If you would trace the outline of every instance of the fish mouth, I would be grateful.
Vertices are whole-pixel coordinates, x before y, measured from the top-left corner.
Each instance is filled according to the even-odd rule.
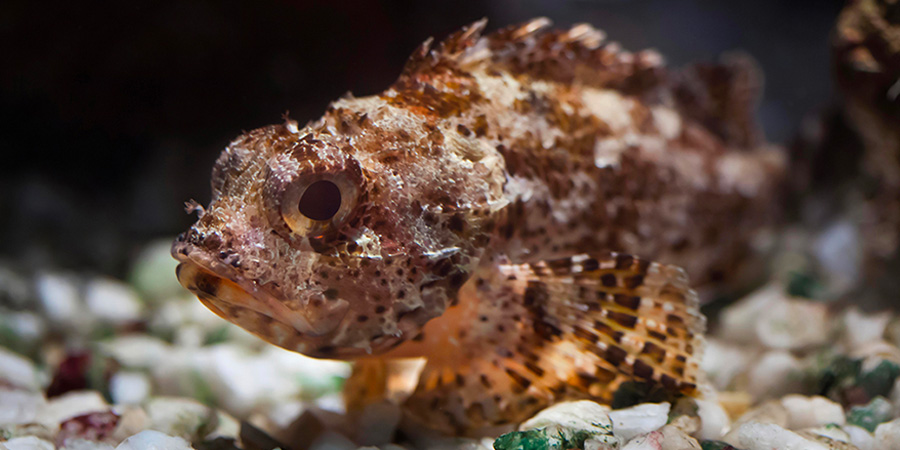
[[[244,317],[238,324],[261,337],[271,342],[273,338],[265,333],[273,324],[292,329],[296,334],[313,338],[322,336],[326,331],[315,328],[301,312],[287,308],[277,296],[253,282],[247,283],[238,282],[242,278],[230,267],[205,257],[205,253],[198,249],[176,243],[171,254],[181,263],[176,268],[176,276],[180,284],[194,294],[207,308],[228,321],[235,322],[238,316]]]

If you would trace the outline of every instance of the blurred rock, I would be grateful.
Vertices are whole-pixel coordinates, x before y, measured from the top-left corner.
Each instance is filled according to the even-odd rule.
[[[95,391],[74,391],[62,395],[51,400],[47,403],[46,407],[41,410],[35,420],[38,422],[52,426],[72,418],[95,412],[103,412],[108,411],[109,407],[101,395]]]
[[[779,350],[773,350],[762,355],[750,369],[747,375],[747,385],[746,389],[754,398],[763,399],[777,397],[792,392],[797,392],[801,390],[801,377],[803,366],[800,360],[787,351]]]
[[[543,428],[549,435],[558,435],[570,441],[578,441],[577,434],[586,434],[594,437],[602,442],[607,442],[611,444],[616,441],[612,434],[613,424],[609,414],[612,410],[607,406],[590,401],[585,400],[560,403],[543,410],[533,417],[520,425],[519,431]],[[585,440],[584,435],[579,440]]]
[[[850,307],[842,315],[843,334],[847,345],[851,348],[855,348],[872,341],[881,340],[885,334],[886,328],[891,318],[891,314],[886,312],[874,314],[865,314],[855,307]]]
[[[176,436],[191,442],[201,440],[218,427],[218,418],[216,412],[209,407],[194,400],[182,398],[159,397],[151,400],[143,407],[149,419],[148,428],[161,432],[169,436]]]
[[[55,450],[55,446],[52,443],[33,436],[14,438],[0,444],[0,448],[4,448],[7,450]]]
[[[759,316],[775,305],[785,301],[784,287],[777,283],[771,283],[725,308],[720,315],[720,324],[716,333],[720,338],[734,343],[749,344],[757,342],[757,325]]]
[[[700,440],[713,440],[718,439],[726,432],[730,425],[729,417],[724,408],[720,405],[718,401],[708,400],[694,400],[697,407],[697,414],[701,421],[701,425],[696,435]]]
[[[120,445],[116,447],[116,450],[163,450],[193,450],[189,443],[180,437],[172,437],[158,431],[152,430],[146,430],[124,440]]]
[[[843,425],[845,422],[845,416],[841,405],[821,396],[814,396],[810,397],[799,395],[789,395],[781,399],[781,402],[788,414],[787,428],[794,429],[800,429],[826,425],[831,424]]]
[[[724,440],[734,446],[744,450],[829,450],[827,446],[820,444],[782,427],[771,423],[748,422],[742,424],[733,434],[729,433],[729,437]]]
[[[40,412],[46,407],[46,401],[42,394],[38,393],[19,390],[12,390],[4,388],[0,388],[0,426],[14,425],[31,423],[36,421]]]
[[[125,371],[118,371],[111,377],[109,387],[111,396],[114,403],[119,404],[140,404],[150,397],[152,387],[149,376],[141,372]]]
[[[74,275],[51,272],[41,272],[36,275],[35,279],[36,293],[44,316],[54,325],[68,329],[80,334],[86,334],[93,326],[92,318],[86,313],[86,308],[80,296],[76,279]]]
[[[868,404],[851,407],[847,414],[847,420],[848,424],[858,426],[865,429],[869,432],[873,432],[879,424],[889,421],[893,416],[892,405],[882,397],[878,396],[871,400]]]
[[[850,438],[850,443],[857,447],[860,450],[877,450],[874,446],[874,436],[867,430],[854,425],[847,425],[843,428]]]
[[[608,416],[612,421],[613,433],[615,436],[626,442],[639,435],[658,429],[667,423],[670,407],[670,403],[660,403],[656,404],[646,403],[629,408],[611,411]]]
[[[143,305],[134,291],[126,284],[108,277],[94,277],[87,282],[84,289],[84,297],[89,313],[101,321],[116,326],[120,326],[139,321],[144,315]]]
[[[894,419],[896,420],[879,425],[876,429],[874,435],[875,442],[873,447],[879,450],[900,450],[900,419]]]
[[[822,344],[827,341],[830,325],[827,305],[808,301],[790,300],[784,300],[772,303],[758,316],[755,328],[758,341],[769,348],[778,349],[800,349]]]
[[[658,431],[660,433],[662,442],[661,450],[699,450],[701,447],[697,440],[686,433],[678,427],[671,425],[666,425]]]
[[[739,347],[710,337],[704,350],[701,366],[702,370],[706,373],[708,378],[718,390],[725,390],[730,388],[733,381],[737,375],[745,371],[751,359],[751,355],[745,350]]]
[[[145,246],[134,260],[129,279],[131,283],[145,299],[151,302],[158,302],[167,298],[182,295],[186,290],[179,284],[175,275],[175,269],[178,263],[171,257],[170,250],[173,239],[167,238],[151,242]]]
[[[25,358],[17,354],[0,347],[0,386],[6,385],[31,391],[39,391],[41,387],[39,373],[32,362]]]
[[[814,243],[813,252],[819,265],[824,273],[824,278],[828,284],[831,295],[836,296],[842,295],[857,285],[860,278],[862,261],[861,241],[858,227],[850,221],[845,219],[831,224],[818,235]]]

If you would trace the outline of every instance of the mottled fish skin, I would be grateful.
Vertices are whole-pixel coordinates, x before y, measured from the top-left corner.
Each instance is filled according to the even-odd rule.
[[[376,97],[345,97],[331,104],[322,118],[301,128],[293,120],[248,132],[230,144],[216,162],[212,176],[213,198],[197,222],[173,246],[181,281],[215,312],[276,345],[316,357],[349,359],[373,355],[434,357],[408,406],[429,420],[428,405],[460,403],[457,413],[443,415],[432,425],[455,433],[487,424],[514,421],[541,404],[575,396],[605,398],[596,388],[622,375],[657,382],[677,391],[693,393],[699,349],[684,348],[703,334],[698,301],[680,270],[647,262],[652,259],[680,266],[701,285],[716,282],[752,253],[751,239],[770,222],[782,165],[780,153],[762,145],[752,115],[760,79],[744,58],[668,74],[658,53],[627,53],[588,25],[553,31],[545,18],[482,36],[482,20],[433,45],[430,40],[415,51],[395,84]],[[500,400],[484,404],[470,388],[464,396],[440,389],[429,373],[441,372],[463,381],[482,365],[506,378],[484,381],[482,394]],[[301,211],[305,189],[316,184],[340,193],[322,194],[323,220],[310,219],[321,212]],[[527,282],[549,286],[538,303],[549,321],[531,318]],[[497,364],[458,352],[474,343],[506,354]],[[640,340],[651,331],[658,334],[681,327],[691,332],[657,339],[657,348]],[[515,308],[480,300],[494,290],[507,293]],[[589,301],[566,299],[569,284],[594,293]],[[650,292],[639,269],[667,275]],[[581,378],[560,357],[583,355]],[[555,314],[571,314],[579,309],[590,323],[576,324]],[[622,299],[634,308],[617,316],[615,302]],[[670,311],[671,324],[652,318],[654,311]],[[540,275],[541,267],[560,267],[558,273]],[[457,339],[461,328],[477,330]],[[476,403],[491,410],[473,413]],[[639,260],[609,251],[641,255]],[[635,264],[617,268],[620,259]],[[534,366],[523,376],[527,360]],[[477,316],[466,312],[488,308]],[[499,342],[517,342],[510,349]]]

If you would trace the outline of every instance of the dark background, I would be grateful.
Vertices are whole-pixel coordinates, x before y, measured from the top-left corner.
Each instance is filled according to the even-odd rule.
[[[429,35],[439,38],[472,21],[488,16],[490,30],[538,16],[549,16],[559,27],[589,21],[632,51],[655,46],[672,65],[715,58],[722,52],[741,49],[756,57],[766,74],[768,86],[759,111],[769,139],[781,143],[793,137],[803,118],[833,101],[827,46],[831,26],[843,2],[835,0],[783,0],[703,1],[645,0],[349,1],[249,0],[245,2],[140,0],[108,2],[38,2],[17,0],[0,2],[0,257],[25,268],[45,265],[102,271],[122,275],[135,251],[149,239],[172,236],[186,228],[194,218],[183,213],[183,202],[193,197],[203,204],[209,200],[208,173],[219,151],[242,131],[280,121],[285,110],[302,123],[318,117],[328,102],[351,90],[356,95],[374,94],[391,84],[409,53]]]

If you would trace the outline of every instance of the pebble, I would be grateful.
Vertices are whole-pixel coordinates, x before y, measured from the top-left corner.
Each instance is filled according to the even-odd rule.
[[[867,430],[858,426],[852,425],[847,425],[842,427],[849,437],[849,442],[855,446],[860,450],[876,450],[874,446],[874,436]]]
[[[700,428],[696,434],[701,440],[714,440],[718,439],[726,432],[730,425],[730,420],[726,411],[717,401],[707,400],[694,400],[697,407],[697,414],[701,421]]]
[[[124,440],[115,450],[193,450],[187,441],[179,437],[170,436],[158,431],[152,430],[145,430]]]
[[[93,391],[73,391],[51,399],[36,417],[36,421],[45,424],[52,426],[74,417],[83,415],[88,413],[105,411],[110,408],[99,392]]]
[[[784,287],[778,283],[771,283],[736,302],[724,309],[720,316],[720,325],[717,331],[717,335],[724,340],[740,344],[751,344],[756,342],[757,334],[756,324],[760,315],[775,305],[785,301]]]
[[[152,388],[149,376],[145,373],[133,371],[118,371],[110,378],[109,385],[110,394],[115,404],[140,404],[149,398]]]
[[[871,314],[872,315],[862,313],[857,307],[851,307],[843,314],[842,321],[844,338],[847,344],[850,348],[854,348],[871,341],[881,340],[885,333],[886,328],[891,318],[891,314],[886,312]]]
[[[20,390],[15,390],[0,388],[0,426],[25,424],[35,422],[38,415],[46,406],[46,400],[42,394]]]
[[[800,435],[819,437],[824,437],[836,442],[850,443],[851,439],[849,434],[839,426],[835,425],[828,425],[824,426],[812,427],[800,431]]]
[[[701,364],[701,368],[716,388],[720,390],[724,390],[730,388],[735,377],[740,374],[745,372],[751,358],[749,354],[738,346],[716,339],[708,339],[705,347]]]
[[[47,330],[46,322],[44,318],[32,312],[24,311],[13,311],[0,308],[0,329],[9,330],[16,341],[26,347],[30,345],[37,344],[45,337]]]
[[[646,403],[634,406],[630,408],[614,410],[609,413],[609,417],[612,422],[612,430],[614,435],[623,441],[628,441],[637,436],[659,429],[667,423],[668,415],[671,405],[667,402],[655,404],[651,403]]]
[[[782,350],[772,350],[761,356],[751,368],[748,373],[746,390],[750,395],[759,400],[776,397],[792,392],[797,392],[801,390],[800,377],[803,367],[801,361],[789,352]]]
[[[207,406],[191,399],[168,397],[157,397],[148,402],[144,408],[149,419],[149,428],[164,433],[169,436],[177,436],[189,441],[200,440],[213,431],[218,425],[216,412]]]
[[[520,425],[519,431],[542,428],[546,428],[549,435],[560,435],[567,439],[572,438],[577,433],[587,433],[591,435],[595,446],[608,445],[613,445],[619,442],[613,434],[613,424],[610,414],[611,410],[608,406],[587,400],[559,403],[543,410],[533,417]]]
[[[31,361],[17,354],[0,347],[0,384],[6,383],[11,386],[32,391],[36,391],[40,390],[40,383],[39,374],[34,365]]]
[[[151,243],[144,247],[135,260],[129,277],[130,281],[141,294],[150,301],[157,302],[181,294],[184,290],[174,275],[178,262],[171,257],[170,251],[172,244],[172,239],[165,238]]]
[[[100,344],[100,349],[103,354],[113,358],[124,367],[131,369],[153,369],[159,367],[164,361],[169,360],[174,356],[174,350],[170,344],[156,337],[148,335],[136,334],[117,337]]]
[[[824,397],[818,396],[807,397],[800,395],[789,395],[782,398],[781,402],[788,414],[788,419],[787,428],[794,429],[800,429],[827,425],[832,424],[843,425],[845,422],[845,417],[843,409],[840,404],[834,402]]]
[[[780,401],[774,400],[770,400],[750,410],[738,418],[727,433],[721,440],[727,442],[738,442],[738,434],[740,427],[747,423],[770,423],[783,427],[787,425],[789,418],[787,410]]]
[[[0,443],[0,449],[13,450],[55,450],[54,444],[48,441],[32,436],[27,436],[25,437],[20,437],[11,439],[5,442]]]
[[[119,326],[138,321],[142,318],[144,309],[142,304],[136,293],[131,287],[124,283],[108,277],[95,277],[88,281],[84,288],[84,297],[88,312],[102,322]]]
[[[828,341],[830,324],[828,314],[828,308],[826,304],[807,301],[789,300],[774,303],[760,313],[755,326],[758,341],[766,347],[774,349],[801,349],[823,344]]]
[[[520,425],[519,431],[548,427],[552,430],[582,430],[598,434],[608,434],[612,428],[612,422],[609,416],[611,407],[591,401],[584,400],[580,401],[565,402],[556,404],[543,410],[533,417]]]
[[[743,450],[828,450],[828,447],[786,429],[778,425],[769,423],[748,422],[741,425],[736,431],[734,438],[724,440],[730,444]]]
[[[621,450],[663,450],[663,434],[654,430],[653,432],[647,433],[630,440]]]
[[[817,261],[824,273],[824,277],[834,294],[841,294],[855,286],[860,276],[862,261],[862,253],[858,226],[853,224],[849,219],[842,219],[832,223],[819,234],[815,240],[813,250]]]
[[[880,424],[876,429],[874,435],[874,443],[873,447],[880,450],[900,450],[900,419],[896,419],[892,421]]]
[[[700,445],[696,439],[690,436],[677,426],[671,424],[663,427],[657,432],[661,434],[661,450],[686,450],[701,449]]]
[[[65,444],[64,450],[113,450],[116,448],[109,444],[105,443],[81,439],[73,439],[71,440],[67,440]]]
[[[35,280],[36,292],[42,311],[42,315],[55,324],[72,330],[80,334],[89,331],[92,325],[89,316],[84,313],[84,305],[81,300],[74,276],[50,272],[43,272],[36,275]]]

